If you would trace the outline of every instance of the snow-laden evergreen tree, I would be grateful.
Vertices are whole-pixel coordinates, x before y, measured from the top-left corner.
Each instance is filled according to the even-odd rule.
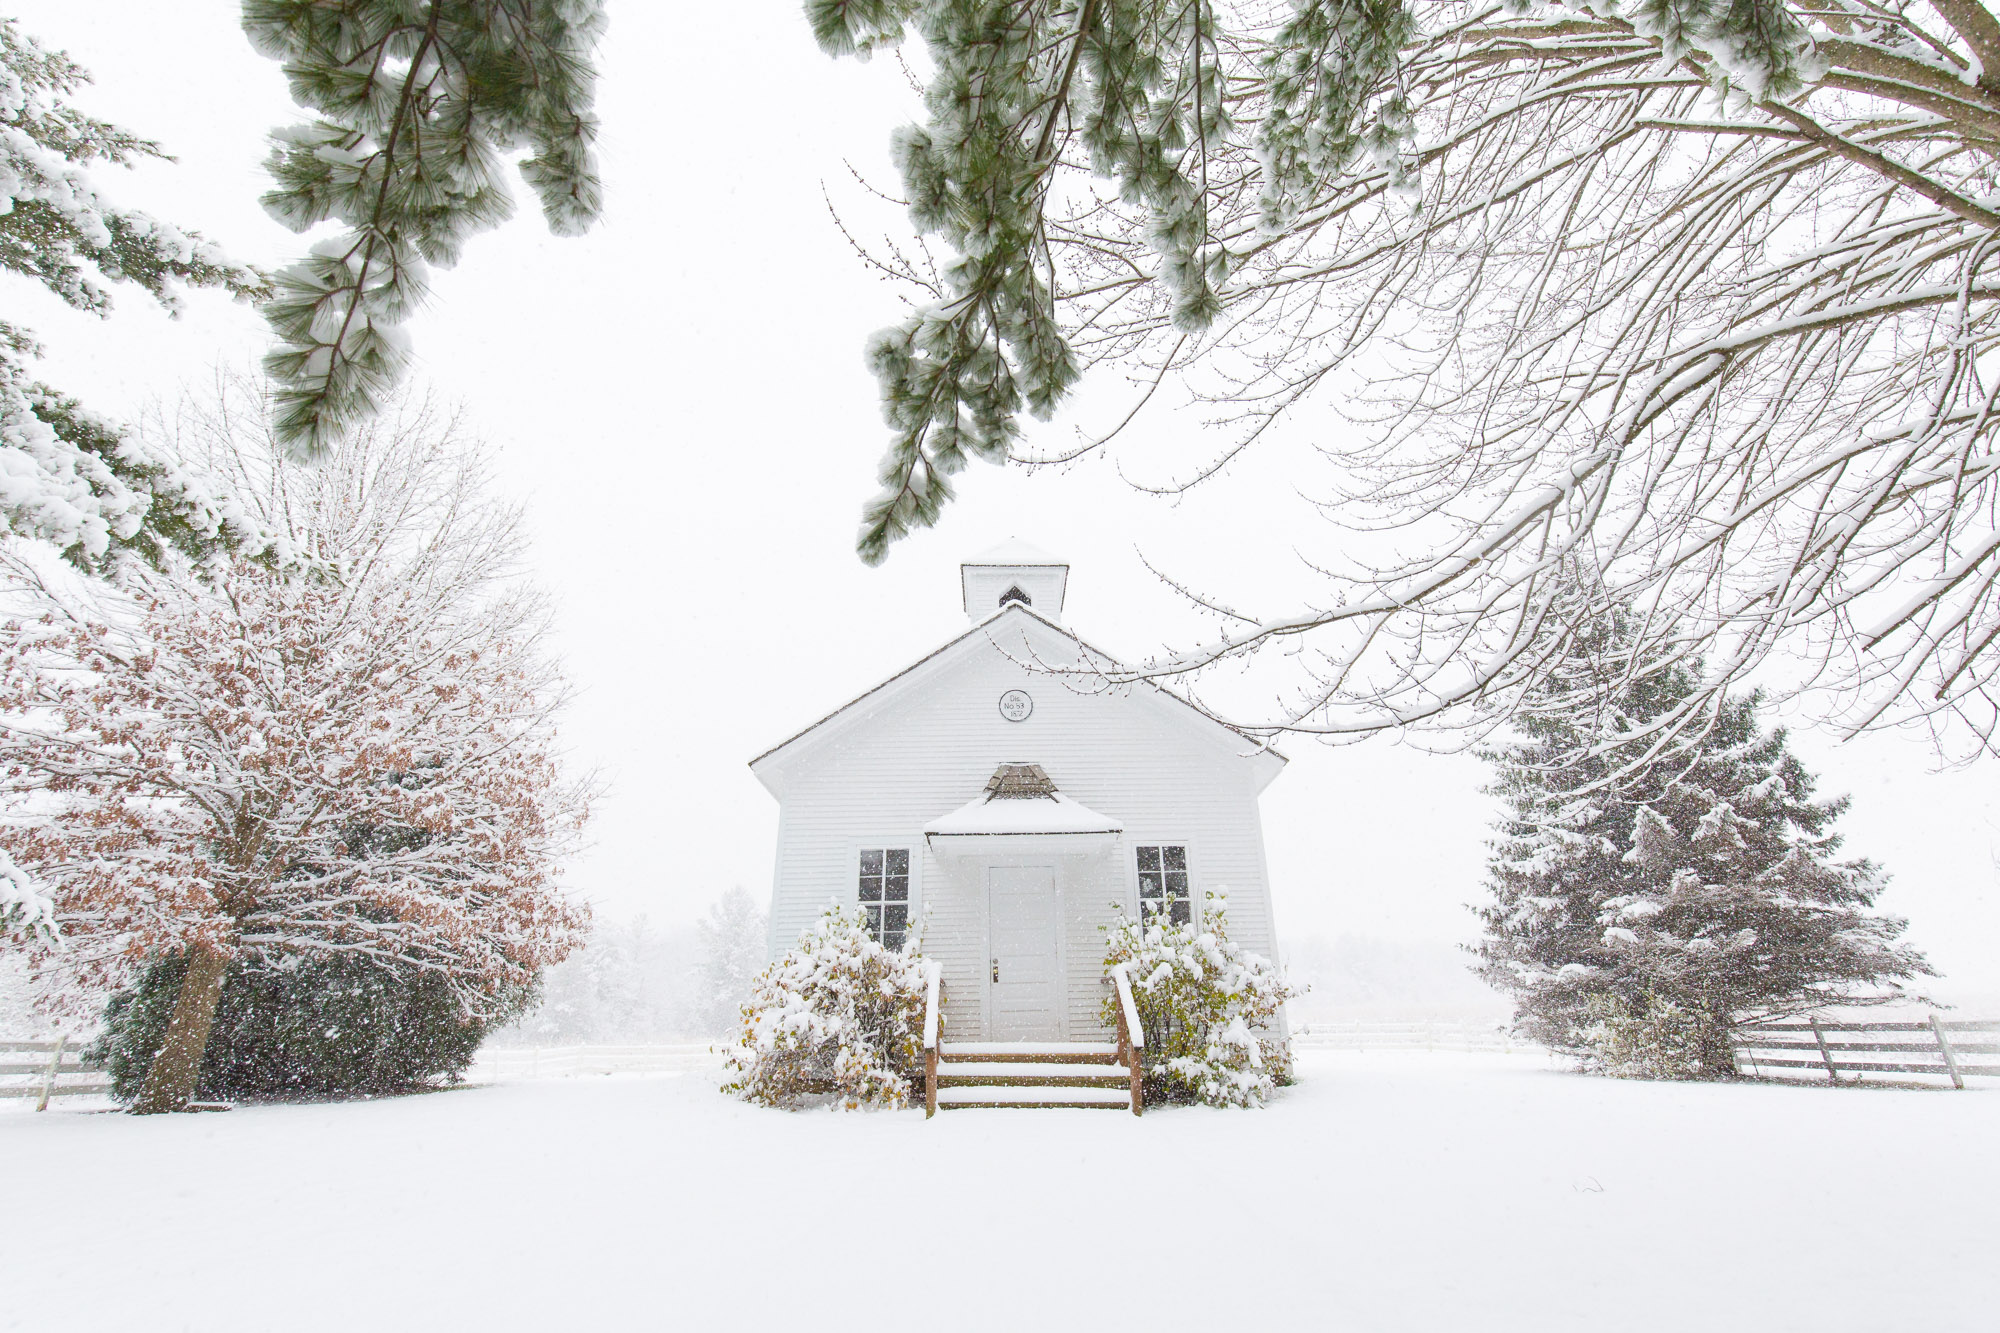
[[[518,166],[555,234],[578,235],[598,217],[602,196],[594,159],[594,49],[606,23],[602,0],[243,0],[243,27],[258,52],[282,62],[293,99],[316,119],[277,131],[269,168],[276,185],[262,200],[273,218],[301,233],[330,220],[341,227],[276,276],[277,295],[264,308],[280,343],[264,362],[276,385],[277,433],[300,457],[317,458],[349,425],[378,410],[410,361],[404,324],[429,294],[429,268],[455,265],[470,237],[506,220],[514,205],[503,171],[509,154],[526,151]]]
[[[79,111],[68,99],[89,80],[83,68],[21,32],[14,19],[0,19],[0,269],[35,282],[71,307],[104,317],[111,313],[113,285],[130,282],[175,312],[186,288],[215,287],[249,300],[269,293],[265,279],[196,233],[108,200],[92,177],[91,168],[167,158],[160,145]],[[220,489],[182,464],[34,378],[27,363],[40,352],[32,333],[12,321],[0,321],[0,531],[47,540],[80,567],[95,568],[123,549],[157,561],[167,546],[195,556],[220,546],[253,544],[258,534]]]
[[[739,1019],[741,1006],[750,999],[753,984],[767,962],[766,919],[749,894],[738,885],[721,896],[697,924],[701,946],[694,1018],[700,1032],[719,1035],[730,1030]]]
[[[1478,973],[1513,1000],[1522,1034],[1609,1072],[1684,1079],[1732,1076],[1731,1030],[1746,1023],[1834,1006],[1884,1003],[1902,997],[1902,982],[1932,972],[1920,953],[1899,941],[1906,922],[1871,910],[1885,879],[1874,863],[1837,857],[1842,839],[1832,830],[1848,800],[1815,800],[1815,779],[1787,748],[1785,732],[1760,728],[1756,695],[1728,696],[1690,747],[1663,746],[1658,721],[1697,688],[1686,667],[1632,660],[1633,634],[1623,616],[1600,620],[1597,634],[1573,642],[1546,689],[1569,704],[1520,719],[1521,740],[1491,753],[1505,813],[1492,847]]]
[[[1050,462],[1117,446],[1120,471],[1151,491],[1200,484],[1291,420],[1332,474],[1277,476],[1276,488],[1339,496],[1323,540],[1301,552],[1330,582],[1301,605],[1261,605],[1253,589],[1204,588],[1228,629],[1128,674],[1177,675],[1266,649],[1281,705],[1251,724],[1346,735],[1505,712],[1539,676],[1547,573],[1568,554],[1600,563],[1613,594],[1657,607],[1645,629],[1661,652],[1708,664],[1687,723],[1763,663],[1803,654],[1826,709],[1856,728],[1915,714],[1961,714],[1985,743],[2000,736],[2000,460],[1993,366],[2000,339],[2000,199],[1992,149],[2000,124],[2000,21],[1987,4],[1688,0],[807,0],[811,28],[828,53],[863,54],[920,35],[931,71],[919,118],[892,141],[913,228],[941,244],[938,265],[881,260],[907,279],[910,315],[869,341],[890,435],[858,542],[868,561],[937,514],[969,458]],[[1128,374],[1140,403],[1200,402],[1205,424],[1234,423],[1207,458],[1152,466],[1113,430],[1053,446],[1023,446],[1019,419],[1053,411],[1092,363]],[[1394,548],[1351,534],[1394,527]]]

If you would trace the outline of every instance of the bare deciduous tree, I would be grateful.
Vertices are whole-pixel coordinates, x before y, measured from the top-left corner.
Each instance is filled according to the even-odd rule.
[[[1342,528],[1398,529],[1403,559],[1330,561],[1327,595],[1298,610],[1224,606],[1231,632],[1134,672],[1177,676],[1283,644],[1291,694],[1261,726],[1336,736],[1507,713],[1588,621],[1621,604],[1640,616],[1635,663],[1704,664],[1704,687],[1660,727],[1669,732],[1710,718],[1728,684],[1760,669],[1822,691],[1825,711],[1851,730],[1915,717],[1959,720],[1983,748],[1999,730],[2000,451],[1993,449],[2000,236],[2000,20],[1972,1],[1506,6],[1457,0],[1309,0],[1184,6],[1121,0],[1013,8],[970,0],[912,0],[818,14],[829,49],[890,40],[915,21],[935,58],[929,121],[898,140],[914,220],[960,251],[942,271],[902,270],[936,295],[875,346],[896,436],[863,536],[867,555],[936,514],[950,471],[1013,451],[1012,414],[1061,400],[1065,356],[1179,386],[1234,427],[1208,464],[1159,488],[1199,485],[1277,424],[1313,432],[1334,470],[1332,516]],[[1555,597],[1550,579],[1570,561],[1598,572],[1598,599]],[[1159,152],[1142,165],[1103,122],[1114,114]],[[1371,426],[1357,445],[1322,429],[1333,407]]]

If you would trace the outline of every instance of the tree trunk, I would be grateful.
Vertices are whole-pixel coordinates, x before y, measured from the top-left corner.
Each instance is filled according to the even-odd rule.
[[[150,1065],[137,1098],[128,1109],[136,1115],[185,1110],[193,1098],[230,958],[220,951],[198,946],[190,949],[185,976],[171,1013],[163,1044]]]
[[[1701,1075],[1704,1079],[1721,1080],[1737,1077],[1734,1059],[1733,1031],[1728,1013],[1709,1012],[1701,1026],[1699,1059],[1701,1066]]]

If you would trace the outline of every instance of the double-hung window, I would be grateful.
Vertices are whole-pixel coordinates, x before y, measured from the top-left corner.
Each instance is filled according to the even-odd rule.
[[[1186,924],[1193,918],[1186,845],[1153,844],[1136,847],[1141,914],[1147,918],[1163,914],[1174,924]]]
[[[906,848],[862,848],[859,853],[858,897],[871,935],[887,947],[901,949],[907,937],[910,911],[910,851]]]

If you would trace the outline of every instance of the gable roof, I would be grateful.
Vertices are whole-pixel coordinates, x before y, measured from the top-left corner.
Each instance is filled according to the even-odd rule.
[[[748,761],[754,771],[870,701],[879,703],[907,686],[928,668],[978,639],[989,638],[996,627],[1008,617],[1023,617],[1040,625],[1076,645],[1083,652],[1108,663],[1118,659],[1081,639],[1073,632],[1019,602],[1010,602],[916,661]],[[1189,719],[1250,744],[1284,764],[1290,761],[1269,744],[1216,719],[1180,695],[1151,680],[1134,682],[1179,705]]]

